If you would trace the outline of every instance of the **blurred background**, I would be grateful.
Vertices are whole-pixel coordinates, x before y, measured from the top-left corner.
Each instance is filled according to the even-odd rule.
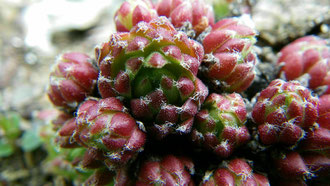
[[[64,185],[60,179],[51,175],[54,171],[47,169],[47,159],[50,150],[45,147],[47,142],[40,135],[49,129],[45,128],[51,119],[56,115],[56,111],[50,103],[46,94],[51,66],[59,54],[70,51],[79,51],[94,57],[94,47],[107,40],[115,28],[113,24],[113,13],[119,8],[121,1],[104,0],[0,0],[0,163],[0,185],[55,185]]]
[[[56,57],[63,52],[74,51],[82,52],[94,57],[94,46],[106,42],[115,29],[113,18],[115,12],[119,7],[122,1],[114,0],[0,0],[0,163],[0,185],[62,185],[63,180],[47,169],[45,161],[49,155],[45,144],[46,128],[48,123],[56,114],[45,93],[47,88],[50,69]],[[284,45],[293,40],[304,35],[312,34],[330,39],[330,5],[328,0],[207,0],[213,3],[216,15],[218,20],[224,17],[239,15],[246,13],[250,14],[259,33],[258,45],[260,58],[265,62],[272,62],[276,60],[276,54]]]

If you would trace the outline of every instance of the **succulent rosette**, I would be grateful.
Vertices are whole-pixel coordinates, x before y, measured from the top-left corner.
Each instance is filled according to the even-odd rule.
[[[134,167],[129,166],[123,167],[117,170],[116,175],[114,182],[116,186],[131,186],[164,185],[180,185],[191,186],[195,185],[192,177],[195,173],[194,167],[194,163],[188,158],[179,156],[175,156],[170,154],[171,155],[159,156],[152,156],[139,162],[139,165]]]
[[[291,165],[289,166],[297,166],[295,170],[296,177],[305,178],[313,178],[311,182],[320,183],[324,183],[324,184],[329,182],[330,164],[330,140],[329,121],[327,118],[327,116],[330,111],[330,95],[324,95],[319,98],[319,117],[317,121],[317,125],[314,127],[309,129],[305,137],[301,143],[298,148],[299,156],[297,154],[295,155],[297,159],[301,158],[306,168],[304,169],[303,164]],[[283,160],[279,160],[280,164],[279,169],[282,166],[281,161],[286,161],[286,159],[281,159]],[[299,170],[305,170],[298,175]]]
[[[148,22],[158,17],[157,13],[151,1],[149,0],[128,0],[124,2],[123,2],[121,6],[117,11],[115,14],[114,21],[115,19],[116,28],[118,32],[126,32],[130,31],[131,28],[137,24],[142,21]]]
[[[140,170],[138,174],[138,178],[136,184],[137,185],[152,185],[156,184],[173,185],[185,185],[190,186],[195,185],[191,177],[191,174],[194,174],[194,164],[188,159],[177,157],[172,155],[168,155],[161,159],[150,160],[143,163]]]
[[[51,120],[51,124],[53,131],[57,131],[61,129],[66,122],[74,117],[73,114],[65,112],[60,112],[55,114],[57,115]]]
[[[79,145],[73,140],[72,135],[74,134],[76,127],[76,118],[73,117],[63,122],[62,126],[58,131],[57,130],[58,134],[55,139],[55,141],[60,147],[65,148],[72,148],[79,147]]]
[[[304,136],[307,130],[313,127],[317,120],[318,116],[318,99],[312,96],[309,90],[296,81],[288,82],[278,79],[271,82],[269,86],[261,92],[257,99],[257,102],[254,107],[252,113],[252,117],[255,123],[258,124],[258,131],[260,140],[263,144],[268,145],[279,143],[286,145],[296,145]]]
[[[201,0],[162,0],[158,2],[156,7],[157,11],[160,16],[165,16],[171,19],[172,24],[177,28],[184,27],[187,23],[191,25],[193,31],[198,35],[206,29],[214,24],[214,14],[212,6]]]
[[[183,32],[177,32],[166,17],[160,17],[148,23],[142,21],[137,25],[128,33],[116,33],[112,35],[110,41],[95,49],[98,60],[98,64],[100,68],[100,73],[98,81],[99,91],[103,98],[114,96],[121,96],[129,105],[134,117],[145,122],[147,129],[152,128],[161,137],[173,132],[179,132],[186,133],[190,131],[193,121],[193,117],[197,112],[201,104],[205,99],[208,93],[208,89],[196,76],[200,63],[203,57],[203,49],[201,45],[194,41],[189,39]]]
[[[74,52],[68,52],[70,53],[65,53],[59,56],[54,65],[50,74],[50,84],[48,90],[48,96],[52,103],[56,106],[62,109],[68,110],[72,110],[76,108],[86,97],[92,95],[95,87],[98,76],[98,72],[91,63],[91,58],[87,55],[82,53]]]
[[[318,112],[319,116],[317,122],[318,125],[316,125],[308,130],[306,135],[299,148],[305,151],[311,151],[321,153],[327,156],[328,157],[330,157],[330,95],[324,95],[320,97],[319,98],[319,107]]]
[[[275,174],[288,182],[299,181],[307,185],[307,181],[311,180],[311,183],[318,183],[322,185],[321,183],[329,183],[330,163],[330,133],[328,129],[320,127],[321,128],[316,127],[309,130],[306,136],[299,145],[296,151],[294,151],[283,153],[278,157],[274,156],[274,165],[276,169],[276,173]]]
[[[204,103],[200,112],[196,115],[196,119],[193,128],[192,136],[192,140],[205,147],[215,152],[218,156],[223,157],[227,157],[232,154],[234,148],[240,145],[246,143],[250,139],[250,135],[246,126],[245,125],[247,113],[245,105],[243,99],[239,94],[235,93],[225,95],[221,95],[213,93],[208,97]]]
[[[288,182],[300,182],[307,186],[308,181],[314,184],[329,183],[330,163],[330,133],[328,129],[320,127],[316,127],[308,130],[306,136],[301,142],[296,150],[294,151],[283,153],[279,156],[274,156],[274,165],[276,169],[275,174]]]
[[[207,186],[230,185],[248,185],[265,186],[269,186],[270,184],[266,176],[265,176],[261,174],[254,173],[251,167],[247,162],[246,160],[242,159],[236,158],[225,163],[217,169],[216,170],[208,171],[206,172],[202,182],[200,185],[203,186]]]
[[[300,153],[294,151],[283,154],[285,155],[278,158],[275,158],[274,163],[276,171],[276,175],[280,177],[283,182],[292,183],[292,182],[301,183],[301,185],[307,185],[306,181],[311,179],[315,181],[326,183],[329,181],[328,177],[330,170],[330,159],[324,155],[316,152],[310,152]]]
[[[328,79],[330,78],[328,74],[330,70],[330,49],[328,45],[326,40],[316,36],[305,36],[300,38],[289,44],[282,49],[279,54],[279,58],[277,62],[279,65],[284,64],[280,72],[282,77],[283,77],[287,80],[291,80],[300,79],[306,76],[308,83],[308,88],[315,89],[321,86],[326,86],[327,91],[329,83]]]
[[[206,59],[204,61],[204,67],[203,71],[206,77],[210,79],[215,85],[219,86],[223,91],[230,92],[241,92],[247,89],[251,84],[255,76],[255,66],[257,62],[257,57],[253,49],[253,46],[256,42],[256,37],[257,33],[254,29],[252,19],[247,15],[242,15],[241,17],[222,19],[213,26],[211,32],[207,35],[203,41],[203,44],[206,55]]]
[[[311,151],[320,153],[325,155],[330,158],[330,133],[329,129],[320,127],[319,128],[317,127],[318,128],[313,128],[309,130],[308,131],[305,138],[301,143],[300,147],[298,148],[304,151]]]
[[[72,116],[68,114],[63,113],[59,113],[55,119],[50,123],[53,125],[44,125],[40,131],[40,135],[41,139],[44,143],[44,147],[47,151],[47,157],[43,161],[41,165],[44,172],[55,176],[59,176],[71,181],[75,184],[79,185],[83,183],[89,176],[93,174],[94,170],[89,169],[93,167],[93,169],[98,168],[94,165],[99,161],[94,159],[88,161],[84,160],[86,155],[89,150],[76,144],[73,146],[69,142],[69,146],[62,146],[62,144],[58,142],[58,138],[66,138],[66,136],[59,136],[59,131],[61,128],[65,128],[64,125],[72,120]]]
[[[104,160],[105,164],[111,169],[119,165],[127,163],[131,159],[139,152],[142,151],[146,138],[145,134],[139,127],[134,118],[131,117],[125,110],[126,110],[122,103],[116,98],[111,97],[104,99],[96,100],[90,99],[82,103],[77,112],[77,124],[74,136],[75,141],[84,147],[97,149],[103,152],[105,157]]]
[[[55,141],[54,139],[55,144],[61,147],[62,148],[73,148],[80,147],[80,145],[75,142],[72,137],[76,127],[76,119],[73,115],[72,113],[61,112],[60,111],[52,121],[51,119],[52,132],[56,132]]]
[[[152,156],[139,162],[137,166],[126,166],[121,168],[116,171],[116,176],[114,180],[115,185],[122,186],[131,186],[164,185],[180,185],[191,186],[195,185],[192,177],[195,173],[194,167],[194,163],[190,159],[185,157],[177,156],[170,154],[171,155],[159,156]]]

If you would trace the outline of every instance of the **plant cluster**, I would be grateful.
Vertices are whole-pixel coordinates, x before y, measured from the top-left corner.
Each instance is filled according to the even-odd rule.
[[[111,35],[110,39],[95,48],[95,58],[79,52],[70,52],[60,55],[52,69],[48,94],[51,101],[62,113],[51,123],[56,134],[53,138],[63,153],[52,160],[59,170],[64,167],[70,171],[70,178],[91,185],[259,185],[281,184],[288,185],[324,184],[329,183],[330,159],[329,153],[330,141],[330,99],[329,95],[330,63],[330,50],[325,39],[314,36],[308,36],[298,39],[281,50],[277,64],[280,69],[278,77],[252,99],[244,93],[255,81],[258,58],[255,51],[256,38],[258,33],[254,28],[253,22],[248,15],[215,20],[212,7],[202,0],[161,0],[155,3],[148,0],[125,1],[116,13],[114,19],[117,31]],[[72,176],[74,169],[85,176]]]

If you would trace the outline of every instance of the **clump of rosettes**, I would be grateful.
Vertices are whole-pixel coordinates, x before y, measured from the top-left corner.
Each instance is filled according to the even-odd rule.
[[[245,104],[242,97],[238,94],[234,93],[226,95],[221,95],[213,93],[208,97],[204,103],[200,112],[196,116],[193,128],[192,137],[193,141],[215,152],[218,156],[223,157],[227,157],[231,155],[235,147],[245,143],[250,139],[250,135],[246,126],[244,126],[246,119],[247,114]]]
[[[283,48],[279,54],[279,58],[277,62],[279,65],[284,64],[280,72],[282,77],[283,77],[287,80],[299,80],[308,83],[308,88],[315,89],[321,86],[326,86],[325,89],[326,93],[330,93],[330,73],[329,75],[330,67],[330,49],[327,45],[327,41],[323,39],[316,36],[306,36],[296,40]]]
[[[158,17],[157,13],[153,6],[152,2],[149,0],[129,0],[124,2],[116,13],[114,18],[115,20],[116,28],[118,32],[126,32],[130,31],[131,28],[137,24],[142,21],[148,22],[152,20],[153,19]]]
[[[142,21],[137,25],[128,33],[116,33],[112,35],[110,41],[103,44],[100,48],[96,48],[96,55],[98,59],[98,64],[100,68],[100,75],[98,81],[99,92],[103,98],[114,96],[121,96],[125,102],[129,104],[134,117],[145,122],[147,130],[152,129],[158,137],[162,137],[172,132],[185,133],[190,132],[194,116],[197,112],[201,104],[205,99],[208,94],[208,89],[196,76],[199,66],[204,54],[202,46],[196,42],[190,39],[182,32],[177,32],[166,17],[160,17],[148,23]]]
[[[180,185],[193,186],[194,184],[193,179],[192,181],[191,175],[194,174],[194,165],[192,161],[186,158],[173,156],[174,155],[168,155],[158,159],[150,160],[143,162],[140,169],[138,173],[138,177],[136,183],[133,185]]]
[[[50,74],[50,84],[48,90],[48,96],[52,103],[59,108],[71,111],[75,109],[81,101],[82,102],[88,96],[92,94],[95,87],[98,76],[98,72],[91,63],[91,58],[85,54],[76,52],[71,52],[62,54],[56,61]]]
[[[312,96],[309,90],[301,85],[300,83],[295,81],[287,82],[278,79],[271,82],[269,86],[261,92],[257,99],[257,102],[254,107],[252,112],[252,116],[255,123],[258,124],[258,132],[260,140],[263,144],[268,145],[279,143],[289,146],[294,146],[303,138],[306,131],[314,125],[318,117],[318,99]]]
[[[202,183],[199,185],[204,186],[236,185],[249,185],[268,186],[270,185],[267,177],[263,175],[255,173],[253,173],[253,171],[249,164],[243,159],[237,159],[239,158],[231,160],[230,161],[221,166],[217,169],[216,170],[208,171],[205,174]]]
[[[161,0],[156,6],[157,11],[160,16],[165,16],[171,19],[172,24],[177,28],[182,27],[187,25],[184,24],[191,24],[192,28],[196,35],[198,35],[210,26],[214,25],[214,14],[212,6],[208,4],[202,0]]]
[[[94,100],[90,99],[82,103],[77,112],[77,126],[74,135],[76,142],[83,146],[100,150],[106,155],[104,162],[110,168],[114,168],[118,165],[126,163],[135,156],[138,152],[142,151],[146,138],[145,134],[139,127],[134,118],[124,111],[126,110],[120,101],[112,97],[106,99]]]
[[[256,38],[255,37],[257,33],[251,25],[254,25],[251,19],[247,14],[240,17],[223,19],[218,22],[212,27],[212,31],[207,35],[203,41],[203,44],[206,55],[203,65],[204,66],[203,71],[205,76],[211,80],[214,84],[224,91],[229,92],[241,92],[247,89],[252,82],[255,76],[255,67],[257,60],[256,54],[254,53],[253,46],[256,42]]]

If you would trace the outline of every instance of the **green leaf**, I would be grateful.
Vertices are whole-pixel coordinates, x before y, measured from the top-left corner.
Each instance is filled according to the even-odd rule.
[[[24,151],[32,151],[39,147],[41,144],[41,140],[36,131],[34,130],[29,130],[25,132],[22,137],[21,146]]]
[[[218,0],[220,1],[216,1],[213,7],[214,8],[214,12],[217,19],[220,19],[225,17],[229,15],[230,11],[229,3],[228,3],[224,0]]]
[[[19,115],[15,113],[8,113],[5,115],[0,115],[0,127],[4,130],[4,134],[7,138],[12,139],[17,139],[21,132],[20,131],[20,125],[21,119],[20,115]]]
[[[0,140],[0,157],[7,157],[13,154],[14,152],[14,148],[9,144],[4,142],[4,140]]]
[[[85,152],[86,152],[86,148],[73,148],[75,149],[70,149],[66,158],[66,160],[72,161],[76,158],[79,157],[83,157]]]

